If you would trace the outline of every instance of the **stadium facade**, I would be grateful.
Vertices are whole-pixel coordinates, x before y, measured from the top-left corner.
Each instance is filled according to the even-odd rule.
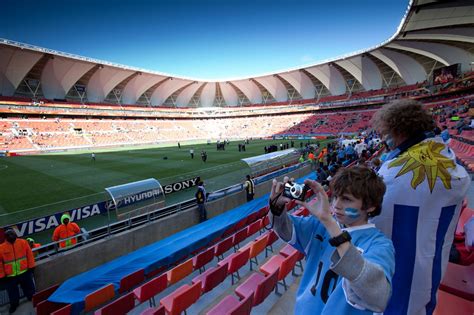
[[[179,77],[158,72],[125,66],[38,47],[0,38],[0,95],[4,97],[21,96],[32,98],[85,103],[133,104],[151,106],[205,108],[212,107],[231,107],[258,104],[289,104],[308,101],[317,102],[321,99],[333,96],[335,101],[340,96],[350,96],[354,93],[387,89],[429,81],[432,77],[434,69],[445,66],[457,65],[459,72],[472,71],[474,47],[474,4],[470,1],[412,0],[409,5],[396,33],[388,40],[374,47],[307,66],[248,78],[231,79],[219,81],[205,81],[194,78]]]

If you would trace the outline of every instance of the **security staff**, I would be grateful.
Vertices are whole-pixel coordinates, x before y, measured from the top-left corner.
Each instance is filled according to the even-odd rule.
[[[61,216],[61,224],[54,230],[52,240],[55,242],[62,240],[59,244],[60,251],[74,246],[78,243],[76,238],[69,238],[75,235],[80,233],[80,229],[78,225],[74,222],[70,222],[70,215],[66,213]]]
[[[32,275],[32,271],[35,266],[35,260],[31,248],[26,240],[17,238],[16,232],[12,229],[8,229],[5,233],[5,240],[7,240],[0,245],[0,281],[4,282],[9,298],[10,305],[9,314],[14,313],[19,305],[19,292],[18,285],[21,285],[24,294],[30,301],[35,291],[35,286]]]
[[[246,175],[247,180],[246,181],[244,184],[246,191],[247,202],[252,200],[254,199],[255,189],[255,184],[253,180],[251,179],[250,175]]]

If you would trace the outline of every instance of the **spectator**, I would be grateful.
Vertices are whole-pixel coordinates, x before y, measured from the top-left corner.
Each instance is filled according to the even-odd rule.
[[[55,242],[61,241],[59,244],[59,249],[62,250],[69,249],[77,244],[77,237],[72,237],[80,233],[80,229],[78,225],[74,222],[70,222],[70,215],[66,213],[61,216],[61,224],[54,230],[52,240]]]
[[[464,168],[457,164],[454,155],[439,137],[435,139],[430,132],[434,127],[434,120],[423,108],[421,104],[413,100],[404,100],[390,103],[381,108],[374,116],[374,126],[379,133],[384,136],[388,145],[392,150],[387,156],[379,171],[387,186],[387,192],[384,198],[382,209],[382,215],[372,220],[374,224],[393,240],[396,253],[395,274],[393,280],[393,294],[385,314],[431,314],[436,307],[436,294],[448,261],[449,249],[453,241],[454,229],[459,217],[461,205],[470,183],[470,178]],[[404,229],[393,228],[395,225]]]
[[[96,156],[94,152],[93,151],[91,155],[91,159],[94,163],[96,160]]]
[[[10,314],[14,313],[19,305],[19,292],[18,285],[20,285],[25,296],[31,301],[32,297],[35,292],[35,286],[32,272],[35,267],[35,260],[31,249],[27,241],[22,239],[17,238],[16,232],[12,229],[5,230],[5,237],[6,241],[0,244],[0,281],[4,282],[8,294],[10,305],[9,312]]]
[[[207,212],[205,204],[207,200],[208,195],[204,187],[204,182],[199,180],[198,185],[198,189],[195,195],[198,207],[200,223],[206,221],[207,219]]]
[[[289,216],[284,208],[288,198],[282,196],[282,183],[273,182],[270,203],[270,217],[277,233],[281,238],[306,255],[307,264],[296,296],[295,314],[371,314],[375,312],[383,312],[389,300],[391,292],[391,281],[394,271],[394,249],[391,241],[372,225],[366,223],[369,217],[379,215],[385,190],[385,186],[381,178],[373,171],[365,167],[354,167],[338,171],[331,183],[331,188],[334,198],[331,207],[324,189],[317,182],[310,180],[304,181],[317,196],[317,202],[313,204],[297,201],[297,203],[307,208],[312,214],[308,217]]]
[[[442,128],[443,129],[440,135],[444,142],[444,143],[448,144],[450,139],[450,136],[448,128],[445,124]]]
[[[253,180],[254,179],[251,179],[250,175],[246,175],[246,180],[244,184],[245,190],[246,188],[246,196],[247,202],[251,201],[254,199],[255,189],[255,184]]]
[[[189,152],[190,152],[190,155],[193,160],[194,158],[194,150],[192,147]]]

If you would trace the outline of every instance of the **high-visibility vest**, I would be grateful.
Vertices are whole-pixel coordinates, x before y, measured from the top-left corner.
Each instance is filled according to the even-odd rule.
[[[68,238],[80,233],[80,229],[78,225],[77,224],[73,222],[69,222],[68,224],[63,224],[59,225],[54,231],[52,240],[56,242],[63,239],[66,239],[66,240],[59,243],[59,247],[62,249],[76,245],[78,239],[74,238],[67,239]]]
[[[9,277],[13,277],[21,274],[25,272],[29,269],[35,267],[35,262],[33,254],[29,245],[27,241],[22,239],[16,239],[14,243],[12,244],[6,241],[0,245],[0,278]]]
[[[252,195],[254,194],[255,187],[253,186],[255,186],[253,180],[247,180],[246,183],[246,188],[247,194]]]

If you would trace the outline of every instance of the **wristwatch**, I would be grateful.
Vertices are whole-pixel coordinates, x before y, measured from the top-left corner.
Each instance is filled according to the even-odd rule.
[[[337,247],[346,242],[347,242],[351,241],[352,237],[351,236],[348,232],[344,230],[340,235],[333,237],[329,239],[329,244],[334,247]]]

